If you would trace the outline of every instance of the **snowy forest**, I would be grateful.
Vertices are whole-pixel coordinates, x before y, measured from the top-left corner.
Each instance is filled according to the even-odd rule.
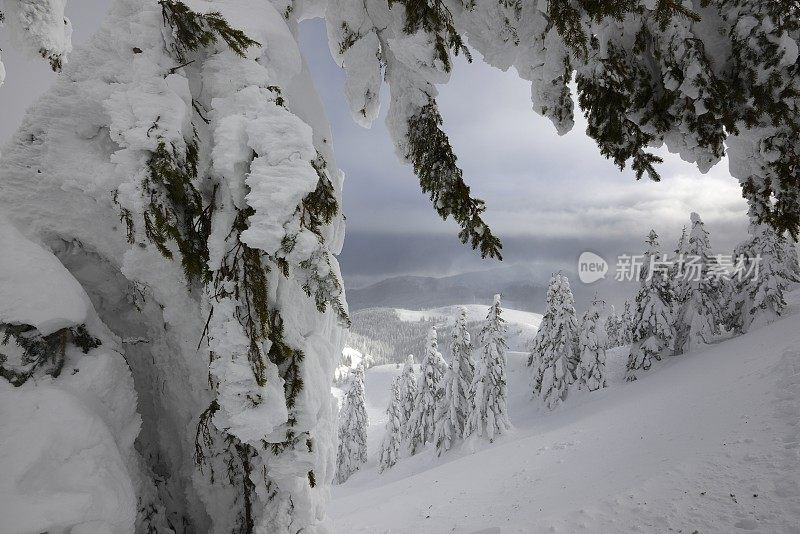
[[[800,5],[794,0],[258,0],[110,0],[89,17],[97,22],[91,31],[74,26],[68,14],[87,6],[74,0],[4,0],[0,5],[0,108],[7,117],[26,96],[10,91],[22,63],[52,70],[52,84],[21,91],[36,93],[0,155],[0,534],[587,532],[796,532],[800,525],[800,267]],[[619,301],[571,270],[532,266],[548,281],[544,301],[527,303],[525,311],[502,307],[521,298],[491,287],[487,302],[450,302],[439,308],[411,311],[389,303],[352,312],[347,307],[346,230],[366,208],[350,199],[333,127],[341,116],[387,140],[442,230],[487,264],[514,257],[518,231],[546,233],[494,199],[493,178],[467,175],[442,94],[459,69],[479,66],[510,75],[530,92],[526,106],[549,122],[536,137],[583,135],[601,161],[669,201],[670,213],[684,221],[682,231],[659,212],[640,219],[626,237],[640,248],[622,251],[609,277],[636,289]],[[678,162],[701,183],[708,173],[723,173],[736,187],[736,224],[694,206],[719,194],[700,188],[676,202],[671,187]],[[374,163],[370,179],[385,195],[385,204],[373,207],[399,233],[412,224],[394,182]],[[323,26],[326,57],[344,77],[341,87],[319,82],[318,55],[300,36],[314,20]],[[510,199],[540,194],[516,177],[502,186]],[[733,251],[713,244],[717,232],[737,239]],[[567,198],[553,213],[567,216],[582,211]],[[557,186],[555,174],[535,181],[542,192]],[[330,91],[343,93],[341,109],[331,107]],[[452,258],[440,271],[451,275],[459,262]],[[493,135],[488,122],[467,129]],[[577,284],[592,298],[576,303]],[[491,109],[492,98],[469,106]]]

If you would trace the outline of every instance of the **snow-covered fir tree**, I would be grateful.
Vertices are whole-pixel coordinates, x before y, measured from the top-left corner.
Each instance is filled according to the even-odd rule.
[[[336,484],[342,484],[367,461],[367,431],[369,424],[366,408],[364,380],[364,365],[358,365],[353,373],[350,385],[344,397],[338,420],[338,444],[335,480]]]
[[[532,369],[532,381],[533,397],[539,397],[551,409],[555,408],[565,399],[569,385],[574,382],[579,354],[577,345],[578,339],[578,326],[573,297],[568,280],[564,275],[557,273],[551,277],[547,293],[545,313],[534,339],[532,352],[527,363]]]
[[[403,437],[403,418],[402,401],[400,389],[401,376],[397,376],[392,382],[390,390],[390,401],[386,411],[387,420],[385,426],[385,434],[381,444],[381,449],[378,463],[380,472],[392,467],[396,464],[402,451]]]
[[[620,315],[616,313],[616,308],[612,305],[605,319],[605,327],[607,338],[607,345],[609,348],[621,346],[623,344],[621,339],[622,335],[621,330],[621,322],[622,320]]]
[[[0,8],[0,28],[5,27],[10,35],[12,44],[30,58],[38,57],[48,61],[53,71],[60,71],[72,49],[71,40],[72,28],[70,20],[64,15],[66,0],[7,0]],[[5,69],[0,56],[0,87],[3,83],[5,78]]]
[[[470,391],[472,406],[465,428],[465,436],[474,435],[484,437],[491,441],[508,430],[511,426],[508,415],[507,397],[506,325],[502,316],[501,299],[500,295],[495,295],[493,305],[489,308],[485,323],[480,333],[481,357],[477,363]]]
[[[687,233],[687,227],[684,225],[675,250],[674,251],[675,255],[671,259],[672,263],[669,270],[673,307],[673,316],[679,317],[680,309],[688,293],[687,264],[690,260],[689,237]]]
[[[674,337],[670,284],[668,277],[668,269],[656,268],[659,262],[665,260],[659,249],[658,237],[655,231],[651,229],[646,242],[648,248],[644,256],[643,268],[640,273],[640,288],[635,298],[636,308],[633,318],[631,346],[626,368],[626,381],[635,381],[640,372],[650,369],[653,359],[660,360],[662,356],[668,354],[672,349]]]
[[[578,375],[578,388],[593,391],[606,387],[606,348],[608,344],[608,338],[605,328],[605,302],[595,296],[589,307],[581,318],[578,345],[578,350],[580,355]]]
[[[126,493],[111,487],[105,493],[132,496],[134,501],[109,505],[109,515],[133,509],[133,518],[114,519],[118,531],[165,531],[167,523],[184,532],[284,533],[322,528],[333,473],[335,438],[334,400],[330,394],[335,354],[341,353],[342,327],[348,322],[337,260],[344,232],[340,203],[342,177],[331,152],[330,133],[299,52],[293,23],[269,3],[222,0],[208,4],[145,0],[115,0],[97,34],[62,67],[63,73],[30,112],[0,161],[0,209],[16,226],[37,229],[29,235],[44,244],[85,290],[98,315],[121,340],[147,333],[147,343],[117,347],[129,364],[136,390],[118,402],[143,419],[140,432],[125,430],[137,444],[135,452],[119,449],[130,477],[117,482],[134,488]],[[79,339],[103,339],[107,330],[98,320]],[[3,315],[3,322],[34,327],[17,309]],[[67,351],[65,365],[79,366],[82,353]],[[8,283],[21,285],[28,274],[17,270]],[[113,430],[122,448],[129,438],[120,435],[127,422]],[[14,372],[21,370],[9,362],[0,365]],[[29,7],[41,2],[4,3]]]
[[[461,308],[453,331],[451,343],[451,359],[447,370],[442,380],[443,395],[435,411],[434,442],[438,454],[440,455],[453,447],[455,443],[463,437],[467,420],[472,410],[472,400],[470,396],[470,390],[475,373],[475,364],[472,359],[472,345],[467,326],[466,310]]]
[[[633,331],[633,313],[631,303],[630,301],[626,299],[624,305],[623,312],[621,315],[620,336],[621,344],[626,345],[632,343]]]
[[[730,280],[733,288],[728,306],[729,317],[726,326],[739,333],[747,332],[754,322],[766,323],[771,322],[783,314],[786,304],[784,293],[792,282],[791,268],[785,258],[785,246],[772,228],[766,225],[756,223],[749,226],[749,238],[734,249],[736,264]]]
[[[800,283],[800,260],[798,256],[797,248],[794,239],[783,234],[776,234],[779,243],[780,261],[784,266],[783,270],[787,273],[788,280],[793,283]]]
[[[440,403],[443,396],[442,381],[447,368],[446,363],[438,349],[437,333],[435,327],[430,328],[425,353],[422,360],[411,414],[407,423],[406,438],[409,452],[413,455],[420,451],[427,443],[432,442],[434,438],[436,406]]]
[[[417,390],[417,375],[414,369],[414,359],[413,355],[408,355],[402,369],[399,382],[400,405],[401,425],[403,440],[406,441],[408,436],[408,423],[414,408]]]
[[[725,298],[724,282],[727,278],[727,274],[721,267],[711,252],[708,233],[698,213],[691,213],[691,227],[686,248],[687,260],[683,267],[682,278],[678,282],[680,303],[675,320],[675,352],[679,354],[684,353],[697,346],[709,343],[720,333],[720,326],[724,319],[723,309]]]

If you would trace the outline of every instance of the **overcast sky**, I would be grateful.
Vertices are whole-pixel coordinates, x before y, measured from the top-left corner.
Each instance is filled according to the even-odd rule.
[[[529,84],[517,78],[514,70],[503,73],[484,64],[476,53],[473,65],[458,60],[449,84],[441,87],[439,103],[447,131],[473,193],[487,202],[486,220],[503,240],[506,263],[528,263],[537,266],[544,281],[555,268],[575,269],[576,258],[583,250],[592,250],[612,260],[620,253],[642,253],[644,237],[653,226],[670,250],[692,210],[701,214],[711,234],[713,248],[725,254],[744,236],[747,210],[736,181],[729,176],[725,161],[704,175],[675,156],[659,151],[666,161],[660,168],[663,182],[636,181],[630,171],[621,172],[600,154],[593,142],[584,134],[585,122],[580,115],[572,132],[559,138],[551,124],[531,111]],[[439,220],[409,167],[400,165],[383,122],[389,102],[384,98],[381,116],[370,131],[359,127],[351,119],[342,93],[344,74],[332,61],[321,21],[305,21],[301,27],[302,46],[331,121],[338,163],[345,172],[344,207],[348,223],[345,249],[340,259],[348,286],[356,286],[397,274],[443,275],[498,266],[496,262],[485,260],[458,242],[456,225]],[[6,37],[0,29],[0,43],[7,72],[6,83],[0,90],[0,141],[8,138],[21,120],[25,108],[54,80],[43,61],[25,61],[8,46]],[[108,0],[71,0],[66,7],[74,26],[74,44],[83,43],[97,26]]]

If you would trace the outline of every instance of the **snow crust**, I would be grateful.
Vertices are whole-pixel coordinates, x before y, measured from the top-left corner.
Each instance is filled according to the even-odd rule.
[[[77,360],[62,379],[27,383],[16,389],[4,380],[0,381],[0,468],[0,514],[3,532],[25,533],[54,532],[106,533],[123,534],[133,532],[137,509],[137,495],[131,470],[137,454],[133,448],[142,420],[136,412],[136,396],[130,371],[120,354],[96,348],[92,353]]]
[[[44,336],[64,328],[83,324],[86,320],[90,304],[88,298],[80,285],[60,262],[46,249],[23,236],[11,223],[0,218],[0,269],[0,323],[32,325]]]

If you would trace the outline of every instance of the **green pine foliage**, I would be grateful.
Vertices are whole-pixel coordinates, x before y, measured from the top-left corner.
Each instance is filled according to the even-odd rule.
[[[405,20],[404,33],[412,34],[422,30],[428,32],[434,36],[435,43],[434,45],[436,57],[444,64],[445,70],[449,72],[453,68],[449,53],[451,51],[456,55],[462,52],[468,61],[472,60],[471,55],[462,38],[454,26],[452,14],[443,0],[389,0],[389,5],[397,3],[405,7]]]
[[[248,47],[260,44],[247,36],[243,31],[231,27],[219,12],[199,13],[195,12],[180,0],[159,0],[165,25],[173,30],[174,40],[173,52],[178,60],[186,61],[188,53],[207,47],[222,39],[230,49],[243,58]]]
[[[181,154],[175,146],[168,147],[165,141],[161,140],[147,162],[148,172],[142,182],[142,188],[148,202],[144,217],[145,235],[166,259],[173,259],[173,253],[167,243],[174,242],[180,252],[180,259],[187,281],[208,282],[210,275],[207,265],[208,257],[208,237],[211,231],[211,216],[213,212],[213,203],[206,203],[195,185],[198,175],[198,143],[196,138],[186,145],[185,154]],[[130,212],[124,212],[119,216],[130,227],[127,219],[131,217]]]
[[[581,73],[577,76],[578,101],[588,122],[586,133],[598,143],[601,154],[613,160],[620,169],[624,169],[628,161],[632,161],[631,166],[639,180],[645,173],[654,181],[660,181],[660,176],[654,165],[663,162],[661,158],[645,150],[655,139],[654,135],[646,132],[630,118],[630,111],[643,104],[643,100],[649,99],[651,92],[649,74],[645,66],[639,63],[634,63],[627,52],[609,43],[605,59],[599,58],[599,42],[592,40],[592,54],[597,54],[596,60],[603,65],[602,75],[595,72]]]
[[[20,386],[37,373],[55,377],[60,375],[65,364],[66,349],[71,344],[85,353],[100,346],[102,341],[90,335],[85,325],[61,329],[45,336],[32,326],[26,325],[2,324],[0,328],[0,376],[16,387]],[[12,356],[17,352],[17,357]]]
[[[501,251],[502,245],[499,239],[493,234],[480,215],[486,210],[484,201],[471,197],[469,186],[464,182],[462,170],[457,166],[457,160],[447,136],[440,127],[443,122],[435,101],[431,98],[426,106],[409,119],[408,128],[409,158],[418,177],[423,192],[428,193],[438,214],[444,219],[451,217],[461,226],[459,237],[462,243],[470,242],[472,248],[480,250],[481,256],[502,259]]]

